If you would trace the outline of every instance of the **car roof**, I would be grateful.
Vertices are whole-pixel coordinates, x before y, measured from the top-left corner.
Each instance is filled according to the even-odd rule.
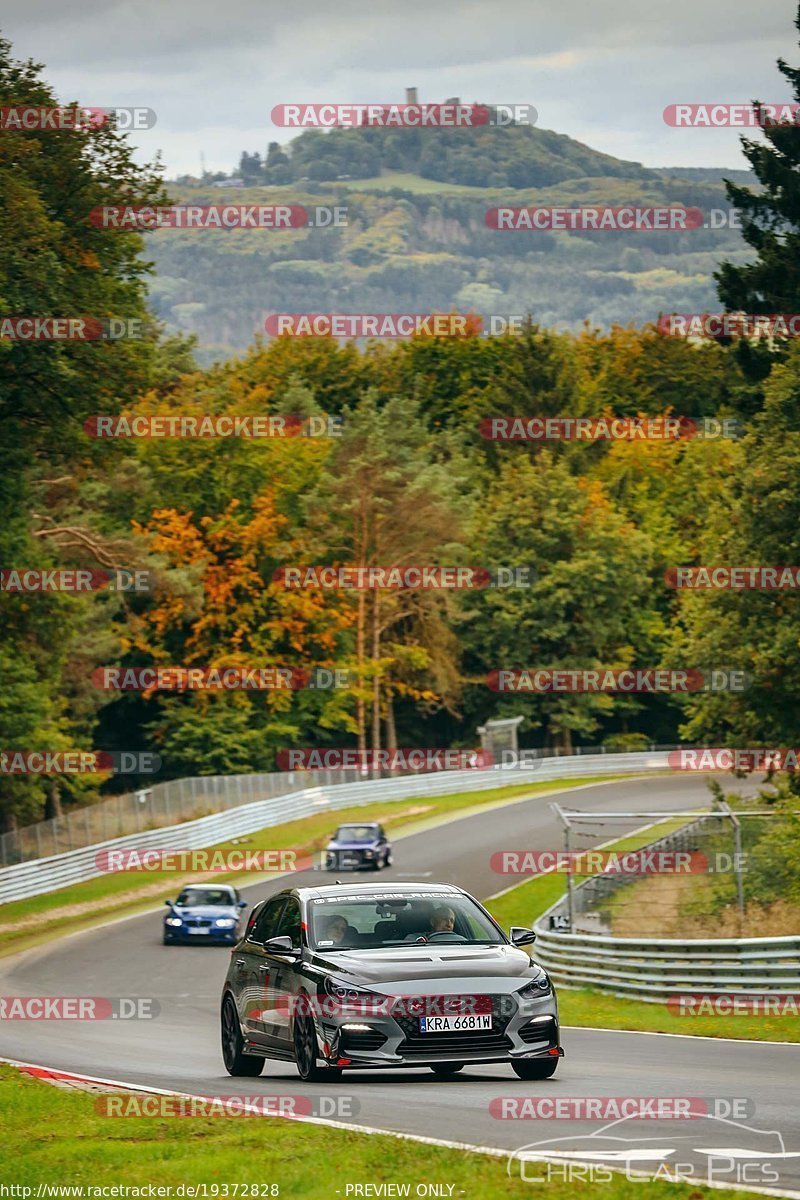
[[[434,892],[438,894],[447,895],[464,894],[463,889],[451,884],[418,884],[412,883],[354,884],[343,882],[338,885],[323,885],[315,887],[302,887],[287,889],[302,899],[327,898],[340,894],[349,896],[362,894],[366,896],[377,896],[388,894],[395,896]]]
[[[337,827],[341,828],[350,826],[361,827],[376,828],[380,827],[380,822],[372,821],[348,820]]]

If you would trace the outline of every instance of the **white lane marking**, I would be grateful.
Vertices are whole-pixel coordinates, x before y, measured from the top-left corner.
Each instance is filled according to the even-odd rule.
[[[390,1137],[396,1140],[405,1140],[499,1158],[509,1158],[515,1151],[395,1131],[362,1126],[347,1122],[338,1122],[325,1118],[293,1114],[265,1113],[260,1107],[243,1105],[243,1111],[253,1109],[255,1115],[284,1119],[365,1134]],[[67,1072],[0,1056],[0,1061],[19,1068],[29,1068],[50,1073],[54,1078],[75,1079],[94,1084],[104,1084],[114,1087],[149,1094],[172,1096],[194,1099],[204,1099],[202,1095],[128,1083],[124,1081],[89,1076],[74,1072]],[[703,1181],[703,1186],[711,1189],[733,1191],[747,1191],[784,1200],[800,1200],[800,1191],[784,1191],[713,1181]],[[609,1166],[609,1170],[616,1171],[621,1169]],[[674,1182],[686,1182],[677,1178]]]
[[[598,1032],[620,1034],[627,1036],[647,1036],[677,1038],[687,1040],[705,1040],[716,1043],[723,1042],[731,1042],[739,1045],[780,1046],[792,1046],[800,1050],[800,1043],[796,1042],[749,1038],[735,1038],[709,1035],[683,1034],[645,1030],[624,1030],[604,1027],[582,1026],[572,1026],[562,1024],[560,1028],[576,1031]]]
[[[793,1158],[800,1158],[800,1151],[792,1152],[773,1152],[765,1150],[751,1150],[744,1148],[721,1147],[713,1148],[695,1147],[695,1152],[712,1156],[723,1156],[740,1159],[749,1159],[766,1158],[783,1160]]]
[[[550,1150],[546,1152],[548,1159],[557,1159],[581,1161],[602,1161],[607,1160],[625,1162],[642,1162],[654,1160],[663,1160],[677,1152],[675,1148],[653,1147],[655,1148],[635,1148],[627,1150],[598,1150],[564,1151]],[[535,1162],[537,1155],[532,1151],[524,1151],[525,1156],[532,1158]]]

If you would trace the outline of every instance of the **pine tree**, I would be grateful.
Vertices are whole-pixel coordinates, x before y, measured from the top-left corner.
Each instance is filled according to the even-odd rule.
[[[760,314],[800,312],[800,126],[794,122],[770,121],[757,100],[753,105],[759,113],[765,141],[741,138],[743,151],[763,189],[758,191],[726,181],[727,197],[741,216],[744,241],[758,253],[755,261],[740,267],[726,260],[715,275],[720,298],[727,310]],[[791,67],[781,58],[777,62],[780,72],[791,85],[795,102],[800,102],[800,69]],[[800,5],[794,26],[800,31]]]

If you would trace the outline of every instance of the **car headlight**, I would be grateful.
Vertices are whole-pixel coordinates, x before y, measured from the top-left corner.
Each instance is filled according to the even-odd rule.
[[[547,994],[552,990],[551,983],[548,975],[543,972],[517,992],[518,996],[525,999],[534,999]]]
[[[363,852],[365,858],[373,858],[374,856],[374,851],[370,850],[366,850]]]
[[[324,986],[327,993],[341,1000],[357,1000],[367,998],[373,998],[375,994],[366,989],[359,988],[350,984],[325,977]]]
[[[181,917],[167,917],[164,922],[169,926],[175,927],[180,926],[184,923]]]
[[[323,1008],[327,1015],[338,1016],[350,1014],[375,1017],[384,1015],[389,1011],[391,998],[326,976],[323,983],[324,990],[332,999],[327,1006],[323,1003]]]
[[[236,923],[235,919],[229,918],[222,918],[220,919],[216,919],[214,923],[216,927],[225,928],[233,928]]]

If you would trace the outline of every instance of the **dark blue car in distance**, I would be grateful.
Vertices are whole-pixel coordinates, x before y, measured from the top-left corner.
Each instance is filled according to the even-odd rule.
[[[371,869],[379,870],[392,864],[392,848],[380,823],[349,823],[339,827],[325,850],[325,869],[331,871],[336,871]]]
[[[177,943],[211,943],[234,944],[240,939],[243,910],[247,907],[247,902],[242,899],[236,888],[225,884],[198,884],[185,886],[175,901],[164,901],[170,911],[165,915],[163,929],[163,941],[165,945]]]

